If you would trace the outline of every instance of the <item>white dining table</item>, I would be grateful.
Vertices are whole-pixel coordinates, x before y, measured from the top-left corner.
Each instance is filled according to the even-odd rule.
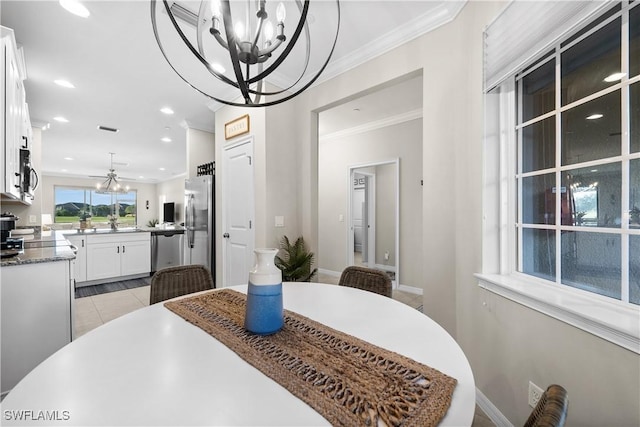
[[[138,310],[106,323],[62,348],[30,372],[2,401],[2,425],[129,426],[198,425],[253,426],[313,426],[328,425],[327,420],[309,406],[245,361],[219,341],[158,303]],[[373,293],[336,285],[309,283],[283,283],[284,307],[328,326],[418,361],[458,380],[451,404],[440,426],[471,426],[475,407],[475,383],[468,360],[455,340],[439,325],[427,316],[402,303]],[[246,293],[246,285],[229,288]],[[37,417],[49,417],[45,422]]]

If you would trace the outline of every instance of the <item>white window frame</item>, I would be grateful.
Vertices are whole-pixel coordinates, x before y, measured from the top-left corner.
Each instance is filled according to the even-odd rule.
[[[517,172],[516,96],[515,73],[485,95],[485,116],[483,216],[483,264],[481,273],[476,274],[480,287],[581,329],[634,352],[640,355],[640,306],[617,300],[561,284],[557,276],[556,283],[518,272],[517,243],[521,239],[516,239],[516,195],[521,193],[514,178]],[[628,199],[628,167],[623,166],[623,181],[622,196]],[[640,230],[630,230],[626,224],[616,231],[619,235],[640,234]],[[640,153],[629,154],[628,149],[619,158],[623,160],[640,157]],[[599,95],[620,89],[621,83],[599,92]],[[623,244],[621,257],[628,262],[628,245]],[[628,48],[628,37],[622,47],[623,57]],[[628,285],[623,292],[623,299],[628,300]],[[628,31],[628,22],[623,20],[623,31]],[[640,75],[630,80],[629,85],[640,80]],[[622,283],[628,283],[628,279],[623,272]],[[623,89],[623,103],[626,96]],[[561,208],[556,202],[556,210]],[[555,218],[560,218],[558,211]]]

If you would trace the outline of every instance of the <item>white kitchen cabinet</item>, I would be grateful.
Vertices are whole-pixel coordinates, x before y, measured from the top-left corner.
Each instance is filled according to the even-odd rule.
[[[83,235],[66,235],[67,240],[77,248],[76,258],[75,263],[75,272],[74,276],[76,282],[83,282],[87,280],[87,264],[86,260],[87,258],[86,237]]]
[[[21,195],[20,186],[20,148],[27,145],[28,131],[25,126],[28,109],[25,102],[26,98],[23,81],[25,77],[21,59],[21,52],[17,48],[12,30],[1,26],[1,60],[0,68],[2,75],[0,80],[4,85],[3,95],[0,101],[4,121],[3,126],[3,144],[2,149],[4,160],[1,165],[2,169],[2,192],[12,198],[20,199]]]
[[[150,274],[150,232],[136,232],[134,233],[115,233],[90,235],[86,236],[86,281],[92,281],[136,275]]]
[[[63,260],[52,262],[30,263],[20,265],[4,266],[0,269],[0,289],[1,361],[1,388],[3,393],[9,391],[29,372],[48,357],[71,341],[73,324],[72,319],[72,300],[74,296],[72,282],[72,260]]]
[[[149,274],[151,261],[150,258],[150,239],[143,241],[130,241],[122,245],[121,262],[121,276],[145,273]]]

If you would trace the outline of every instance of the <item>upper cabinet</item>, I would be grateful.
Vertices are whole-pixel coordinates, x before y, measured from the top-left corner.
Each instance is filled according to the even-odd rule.
[[[3,86],[0,108],[2,113],[2,149],[4,161],[0,161],[0,190],[6,198],[29,203],[23,196],[21,186],[21,166],[20,150],[28,150],[32,131],[29,116],[24,83],[26,72],[22,48],[18,50],[12,29],[0,26],[1,56],[0,72],[2,73],[0,80]]]

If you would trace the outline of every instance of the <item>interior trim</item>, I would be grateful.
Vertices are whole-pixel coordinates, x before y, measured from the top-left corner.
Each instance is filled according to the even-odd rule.
[[[475,274],[479,281],[478,286],[482,288],[578,328],[640,355],[640,309],[628,306],[610,298],[554,284],[547,284],[537,280],[511,275],[487,274]]]
[[[497,427],[514,427],[513,425],[491,401],[485,396],[479,388],[476,388],[476,403],[478,406]]]

